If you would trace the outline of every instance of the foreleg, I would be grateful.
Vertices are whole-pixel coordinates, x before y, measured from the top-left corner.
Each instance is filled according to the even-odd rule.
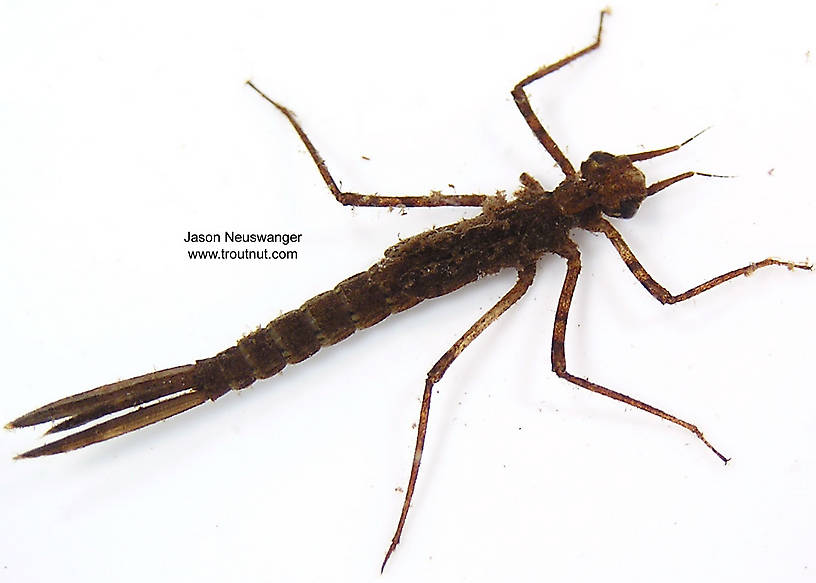
[[[674,304],[693,297],[741,275],[749,275],[761,268],[774,265],[784,266],[791,270],[795,269],[812,270],[812,266],[808,263],[796,263],[772,258],[768,258],[725,273],[677,295],[671,293],[656,281],[650,275],[635,256],[618,231],[607,220],[600,220],[591,230],[603,233],[611,242],[628,268],[636,278],[650,294],[663,304]]]

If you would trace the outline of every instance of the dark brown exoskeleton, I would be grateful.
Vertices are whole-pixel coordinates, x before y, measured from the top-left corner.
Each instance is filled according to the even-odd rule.
[[[700,430],[694,425],[640,401],[574,375],[567,371],[564,343],[568,313],[581,266],[579,249],[569,236],[570,229],[581,228],[606,235],[632,273],[651,295],[664,304],[683,301],[736,277],[770,265],[810,270],[812,265],[768,258],[726,273],[677,295],[671,294],[648,274],[606,217],[631,218],[644,200],[674,183],[701,173],[687,172],[647,186],[644,176],[632,163],[672,152],[687,143],[626,156],[594,151],[577,172],[539,122],[524,91],[525,86],[599,47],[604,16],[602,11],[596,41],[584,49],[539,70],[517,84],[511,95],[535,136],[567,176],[554,191],[548,192],[528,174],[521,174],[521,187],[509,201],[501,196],[470,195],[384,196],[341,192],[312,143],[291,112],[250,85],[285,115],[301,138],[329,189],[342,204],[358,206],[481,206],[481,215],[416,235],[387,249],[382,259],[366,271],[349,278],[240,340],[236,345],[211,358],[96,388],[46,405],[11,422],[8,427],[21,427],[62,419],[48,433],[72,429],[119,411],[130,411],[17,456],[27,458],[70,451],[127,433],[174,415],[278,373],[289,364],[301,363],[319,350],[430,298],[438,297],[507,267],[518,272],[517,283],[441,357],[428,373],[420,413],[415,451],[402,511],[383,566],[399,542],[416,483],[427,429],[432,389],[459,354],[498,317],[524,295],[534,278],[537,259],[550,252],[566,259],[568,267],[558,303],[552,338],[551,357],[553,372],[572,383],[650,413],[690,430],[724,462],[728,460],[707,441]]]

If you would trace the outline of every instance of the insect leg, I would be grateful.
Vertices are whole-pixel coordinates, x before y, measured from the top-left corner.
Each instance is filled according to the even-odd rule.
[[[555,63],[541,68],[518,83],[511,92],[515,102],[526,122],[542,145],[559,166],[566,176],[574,176],[576,172],[573,166],[544,128],[534,112],[524,91],[524,87],[548,74],[557,70],[580,57],[600,47],[604,16],[610,12],[606,9],[601,11],[596,41],[583,49],[562,59]]]
[[[397,528],[382,565],[381,572],[398,544],[400,539],[415,488],[426,435],[433,387],[443,376],[452,363],[473,340],[523,296],[533,281],[536,270],[535,263],[530,263],[519,270],[516,284],[460,338],[451,347],[436,363],[428,373],[422,400],[417,432],[417,437],[409,481]]]
[[[270,98],[258,89],[251,81],[245,82],[266,100],[277,108],[289,121],[302,141],[317,167],[325,183],[335,198],[343,205],[356,206],[391,207],[399,206],[408,207],[465,206],[477,207],[482,206],[488,196],[480,194],[460,195],[445,195],[435,192],[427,196],[391,196],[369,195],[341,191],[329,171],[325,162],[291,111]]]
[[[690,431],[704,443],[724,462],[729,461],[708,442],[701,431],[694,425],[641,401],[576,376],[567,371],[564,345],[566,328],[569,311],[577,280],[581,267],[580,252],[575,244],[571,242],[556,252],[567,260],[568,267],[558,304],[554,325],[551,348],[552,369],[560,377],[572,383],[581,387],[637,408],[676,424]]]
[[[796,263],[772,258],[768,258],[725,273],[680,294],[672,294],[650,276],[623,239],[620,233],[606,220],[602,220],[592,229],[604,234],[611,242],[628,268],[636,278],[650,294],[663,304],[673,304],[686,300],[725,282],[742,275],[748,275],[761,268],[774,265],[784,266],[791,270],[795,269],[812,270],[812,265],[805,263]]]

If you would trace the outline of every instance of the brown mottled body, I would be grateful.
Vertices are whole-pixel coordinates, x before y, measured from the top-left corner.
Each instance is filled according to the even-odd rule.
[[[566,365],[565,338],[570,306],[581,268],[579,247],[568,237],[570,229],[581,228],[605,235],[638,281],[662,304],[684,301],[729,280],[771,265],[810,270],[812,265],[769,258],[738,268],[674,296],[650,276],[606,217],[631,218],[644,200],[674,183],[703,173],[687,172],[647,185],[644,175],[632,163],[676,151],[691,140],[670,147],[627,155],[593,152],[577,172],[535,115],[523,88],[600,46],[604,11],[593,44],[526,77],[511,91],[514,101],[534,135],[563,171],[566,179],[550,193],[525,172],[520,178],[522,187],[512,197],[476,195],[386,196],[341,192],[320,155],[292,113],[248,83],[287,118],[305,146],[327,186],[340,203],[357,206],[482,206],[481,215],[411,237],[387,249],[383,258],[366,271],[354,275],[240,340],[236,345],[211,358],[107,385],[51,403],[10,422],[9,427],[19,427],[60,420],[48,433],[72,429],[125,409],[133,410],[18,456],[33,457],[69,451],[121,435],[177,414],[280,372],[286,365],[301,362],[320,350],[425,300],[452,292],[480,278],[508,268],[517,270],[517,283],[443,354],[427,375],[420,411],[414,455],[401,515],[382,567],[398,545],[417,480],[427,430],[433,388],[454,361],[476,337],[524,295],[534,279],[537,259],[551,252],[568,261],[554,322],[551,349],[552,370],[560,377],[583,388],[656,415],[693,433],[724,462],[728,460],[715,449],[695,425],[629,396],[570,373]]]
[[[283,315],[242,339],[237,344],[213,357],[196,362],[196,388],[214,400],[232,389],[242,389],[256,380],[273,376],[286,366],[306,359],[323,347],[337,343],[355,332],[371,326],[426,299],[447,294],[483,276],[493,274],[504,268],[517,268],[566,243],[568,230],[576,225],[576,219],[562,213],[551,195],[545,197],[525,186],[510,203],[498,198],[477,217],[435,229],[404,240],[385,251],[384,258],[367,270],[343,281],[334,288],[311,299],[297,309]]]

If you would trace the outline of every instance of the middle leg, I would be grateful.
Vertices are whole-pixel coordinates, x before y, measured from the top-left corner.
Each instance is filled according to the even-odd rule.
[[[593,43],[581,50],[562,59],[555,63],[541,68],[518,83],[511,92],[515,102],[526,122],[540,143],[555,161],[567,177],[576,175],[576,171],[570,162],[544,128],[531,106],[524,89],[529,84],[559,69],[582,56],[600,47],[604,17],[609,13],[606,9],[601,11],[596,39]]]
[[[572,242],[556,252],[567,260],[568,267],[557,308],[553,331],[551,350],[552,369],[560,377],[578,386],[637,408],[680,426],[691,432],[715,453],[726,464],[728,459],[712,446],[696,426],[646,403],[600,385],[591,382],[584,378],[576,376],[567,371],[564,345],[567,321],[572,299],[581,267],[580,253],[576,245]]]

